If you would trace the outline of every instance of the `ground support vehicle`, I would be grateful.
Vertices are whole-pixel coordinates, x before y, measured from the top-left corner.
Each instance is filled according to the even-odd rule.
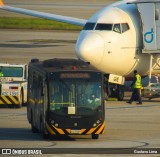
[[[143,86],[142,95],[143,97],[151,99],[154,98],[160,97],[160,83],[150,83],[148,86],[144,87]]]
[[[6,105],[6,103],[9,107],[13,106],[20,107],[27,102],[27,88],[28,66],[25,64],[1,64],[0,62],[0,74],[1,72],[0,81],[0,105]]]

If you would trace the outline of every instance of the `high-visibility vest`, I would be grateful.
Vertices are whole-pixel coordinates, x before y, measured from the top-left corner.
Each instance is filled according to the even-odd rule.
[[[136,81],[134,85],[134,88],[141,88],[141,76],[138,74],[136,74]]]
[[[3,73],[1,71],[0,73],[0,77],[3,77]]]

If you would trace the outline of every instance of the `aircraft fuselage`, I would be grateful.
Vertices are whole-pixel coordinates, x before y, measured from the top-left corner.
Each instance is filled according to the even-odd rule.
[[[76,46],[76,53],[78,57],[89,62],[92,65],[101,71],[105,73],[110,73],[119,75],[127,77],[133,76],[133,72],[136,68],[141,75],[147,75],[149,71],[150,54],[142,54],[143,44],[142,23],[140,15],[137,8],[135,4],[118,3],[105,8],[104,8],[90,18],[86,24],[81,32],[78,40]],[[160,55],[156,54],[154,57],[153,67],[159,61]],[[153,69],[152,73],[160,73],[160,71],[154,71]]]

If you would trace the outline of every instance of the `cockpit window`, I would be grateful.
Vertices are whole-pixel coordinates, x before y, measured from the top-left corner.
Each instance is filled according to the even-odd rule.
[[[129,30],[129,25],[126,23],[122,23],[121,25],[122,29],[122,33],[127,32],[125,31]]]
[[[113,31],[118,32],[116,33],[121,33],[121,29],[120,24],[114,24]]]
[[[95,30],[112,30],[112,26],[114,26],[112,24],[108,24],[98,23],[96,26]]]
[[[119,33],[123,33],[129,30],[130,29],[128,24],[126,23],[109,24],[103,23],[99,23],[95,24],[97,23],[87,22],[89,23],[86,23],[83,29],[84,30],[93,30],[108,31],[113,31]]]
[[[93,30],[96,24],[97,23],[86,23],[83,29],[84,30]]]

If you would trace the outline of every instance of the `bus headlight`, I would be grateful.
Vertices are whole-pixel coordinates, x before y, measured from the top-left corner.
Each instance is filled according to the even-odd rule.
[[[58,123],[56,123],[55,126],[58,127]]]
[[[97,120],[97,124],[101,123],[100,122],[100,120]]]
[[[76,123],[74,123],[74,126],[78,126],[78,124]]]
[[[54,120],[53,121],[52,119],[51,124],[54,124]]]
[[[96,127],[98,125],[95,123],[94,122],[93,127]]]

